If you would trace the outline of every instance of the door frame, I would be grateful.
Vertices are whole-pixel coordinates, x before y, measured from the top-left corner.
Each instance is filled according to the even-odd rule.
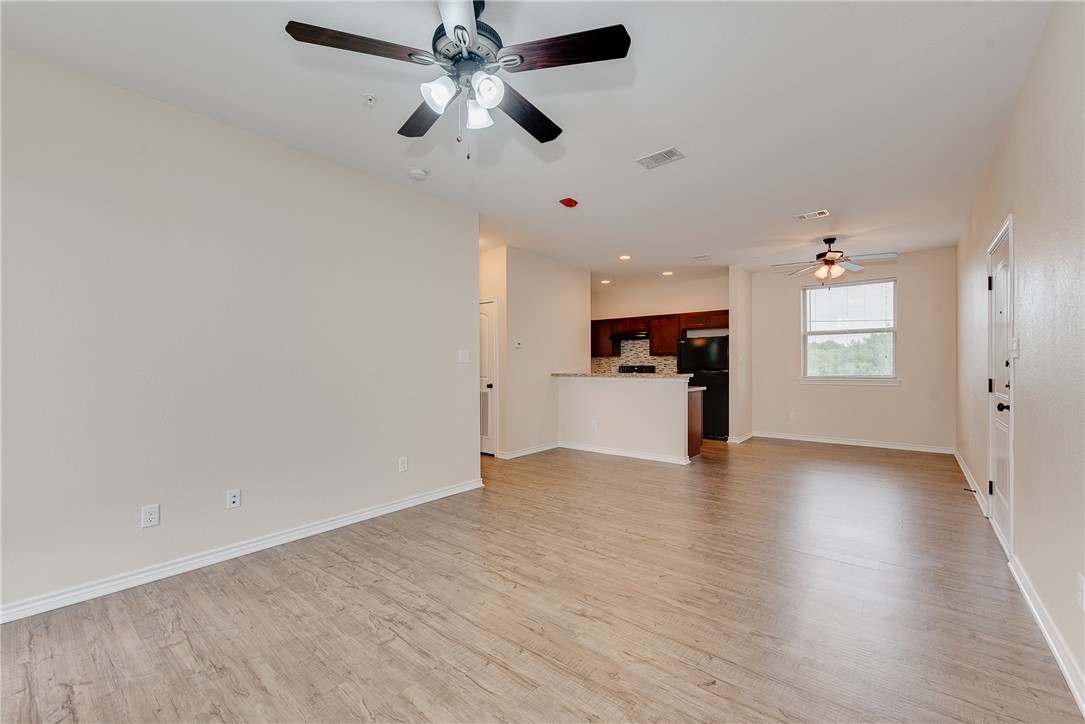
[[[478,304],[493,303],[494,364],[491,377],[494,387],[491,391],[490,430],[494,448],[494,457],[496,457],[501,449],[501,440],[500,436],[501,422],[500,417],[501,413],[500,396],[502,392],[502,386],[500,376],[500,360],[502,345],[499,323],[499,303],[497,297],[487,297],[478,299]],[[479,366],[481,367],[483,359],[479,358]]]
[[[1009,367],[1009,415],[1008,422],[1007,479],[1006,483],[1008,511],[1007,530],[1003,531],[992,524],[1008,558],[1012,557],[1014,536],[1015,495],[1014,476],[1014,413],[1016,405],[1014,398],[1016,383],[1015,378],[1016,364],[1015,360]],[[1014,306],[1015,292],[1015,270],[1013,236],[1013,214],[1009,213],[986,249],[986,264],[988,279],[993,278],[992,254],[1001,242],[1006,244],[1008,266],[1007,285],[1007,309],[1009,336],[1011,349],[1016,336]],[[989,392],[985,400],[985,413],[988,436],[987,462],[988,480],[993,480],[995,461],[994,457],[995,423],[991,410],[993,392]],[[993,295],[989,291],[987,299],[987,347],[986,351],[988,378],[993,380],[995,376],[991,360],[991,342],[993,335],[991,324],[991,312],[993,308]],[[986,516],[993,522],[991,495],[986,497]],[[1016,355],[1011,353],[1011,358],[1016,360]]]

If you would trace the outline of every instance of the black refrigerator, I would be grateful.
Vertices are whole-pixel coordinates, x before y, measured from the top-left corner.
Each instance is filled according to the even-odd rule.
[[[678,372],[683,373],[693,373],[689,385],[705,387],[703,402],[703,436],[708,439],[722,440],[726,441],[728,436],[729,383],[728,362],[728,336],[700,337],[684,337],[679,340],[678,351]]]

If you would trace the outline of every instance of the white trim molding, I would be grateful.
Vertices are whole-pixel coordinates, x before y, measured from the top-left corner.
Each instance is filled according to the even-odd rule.
[[[836,438],[759,431],[755,431],[751,434],[755,437],[834,444],[881,448],[887,449],[946,454],[951,454],[955,452],[953,448],[905,443],[897,443],[856,439]]]
[[[505,460],[509,460],[524,456],[546,451],[561,447],[560,443],[554,442],[552,443],[546,443],[509,452],[501,451],[496,452],[494,456],[499,459]]]
[[[0,610],[0,623],[4,623],[88,600],[183,573],[276,546],[467,491],[483,487],[481,478],[423,493],[310,524],[263,536],[239,543],[177,559],[131,572],[113,576],[48,594],[32,597],[3,606]]]
[[[1010,571],[1018,585],[1057,663],[1084,718],[1085,718],[1085,674],[1080,663],[1075,661],[1069,648],[1043,604],[1038,594],[1017,558],[1011,555],[1008,563]]]
[[[587,452],[641,459],[660,462],[685,465],[691,464],[688,456],[675,456],[620,449],[585,444],[566,442],[562,442],[557,445],[563,448]]]
[[[746,441],[754,437],[754,432],[750,432],[739,436],[729,436],[726,442],[731,443],[741,443]]]

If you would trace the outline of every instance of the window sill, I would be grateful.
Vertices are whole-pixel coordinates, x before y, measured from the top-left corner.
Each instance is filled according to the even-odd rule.
[[[898,378],[864,378],[860,377],[840,378],[801,378],[798,380],[800,384],[821,385],[839,385],[850,386],[854,385],[863,386],[899,386],[902,381]]]

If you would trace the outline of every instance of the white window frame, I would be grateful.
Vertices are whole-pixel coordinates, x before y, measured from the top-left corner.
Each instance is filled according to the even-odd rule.
[[[800,343],[801,347],[801,375],[799,381],[805,384],[868,385],[899,385],[900,381],[897,375],[897,354],[899,319],[899,310],[896,277],[884,278],[835,283],[830,286],[852,286],[892,283],[893,326],[889,328],[874,328],[811,332],[808,329],[807,306],[808,290],[818,290],[827,286],[822,284],[802,286],[801,291]],[[813,334],[820,336],[835,334],[844,335],[849,334],[882,333],[892,333],[892,375],[883,375],[807,376],[807,359],[808,335]]]

